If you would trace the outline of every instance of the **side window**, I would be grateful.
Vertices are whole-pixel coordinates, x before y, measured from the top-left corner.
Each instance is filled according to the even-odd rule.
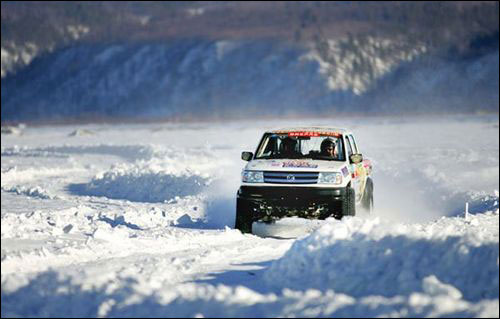
[[[350,141],[353,152],[357,154],[358,152],[359,154],[359,149],[358,151],[357,146],[356,144],[353,136],[352,135],[348,135],[349,143]]]
[[[352,149],[350,140],[347,138],[346,137],[346,142],[347,154],[348,158],[353,154],[353,150]]]
[[[342,161],[346,158],[344,156],[344,152],[343,139],[341,138],[337,138],[337,145],[336,150],[338,153],[338,159]]]

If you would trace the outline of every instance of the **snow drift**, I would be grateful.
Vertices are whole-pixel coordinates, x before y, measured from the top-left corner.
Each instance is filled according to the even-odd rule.
[[[104,196],[109,198],[143,202],[164,202],[179,197],[199,194],[208,184],[208,179],[188,171],[171,173],[162,171],[157,172],[138,168],[132,170],[128,169],[124,170],[116,169],[95,177],[87,184],[83,186],[79,194],[93,196]]]
[[[457,297],[472,301],[498,298],[499,292],[498,260],[499,256],[498,235],[498,208],[495,212],[473,215],[469,215],[465,218],[443,218],[427,224],[391,224],[375,219],[346,218],[341,221],[332,221],[309,236],[294,243],[291,249],[279,260],[274,262],[265,274],[266,281],[272,285],[297,289],[306,287],[324,290],[330,289],[356,297],[362,297],[376,294],[391,297],[429,290],[429,275],[449,288],[449,292]]]

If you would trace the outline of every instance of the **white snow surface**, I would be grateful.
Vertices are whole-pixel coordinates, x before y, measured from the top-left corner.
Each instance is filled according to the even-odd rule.
[[[24,127],[22,134],[1,134],[1,317],[499,317],[499,116],[458,116],[438,118],[388,118],[384,117],[197,123],[109,124]],[[337,220],[305,221],[295,218],[284,220],[276,226],[281,230],[293,230],[294,238],[280,239],[263,231],[258,235],[243,234],[234,229],[235,199],[244,162],[240,159],[241,151],[253,151],[263,132],[279,126],[344,126],[353,130],[362,153],[374,162],[375,212]]]

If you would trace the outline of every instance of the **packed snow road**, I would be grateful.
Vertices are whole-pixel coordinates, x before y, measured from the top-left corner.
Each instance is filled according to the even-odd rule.
[[[28,317],[245,317],[298,316],[302,317],[407,316],[499,317],[499,295],[499,125],[497,116],[457,117],[447,119],[354,118],[341,120],[301,120],[299,125],[333,125],[353,128],[365,153],[374,161],[375,214],[322,222],[315,231],[292,239],[263,238],[234,231],[235,196],[244,162],[240,160],[241,150],[253,151],[263,131],[270,128],[297,125],[296,121],[173,124],[175,123],[27,127],[16,130],[2,130],[1,147],[1,315]],[[291,220],[290,225],[298,225],[303,221]]]

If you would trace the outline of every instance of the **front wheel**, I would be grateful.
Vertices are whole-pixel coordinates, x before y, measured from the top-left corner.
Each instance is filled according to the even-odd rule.
[[[355,207],[355,190],[349,186],[346,189],[346,195],[342,203],[342,208],[341,217],[346,216],[355,216],[356,212]]]
[[[243,200],[244,199],[237,198],[236,211],[235,228],[239,230],[243,233],[251,233],[252,231],[252,222],[250,206],[247,201]]]
[[[363,196],[361,205],[362,205],[363,210],[370,214],[373,212],[373,201],[374,203],[373,196],[373,188],[374,190],[372,179],[367,179],[366,184]]]

